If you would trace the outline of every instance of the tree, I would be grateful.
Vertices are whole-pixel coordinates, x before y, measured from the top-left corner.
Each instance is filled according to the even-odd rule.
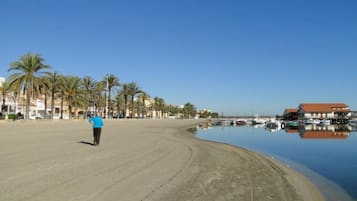
[[[122,96],[124,100],[124,112],[123,114],[125,119],[127,117],[127,113],[126,115],[128,103],[129,89],[129,84],[126,83],[122,85],[122,89],[119,92],[119,96]]]
[[[107,87],[108,93],[108,111],[106,111],[108,116],[111,115],[112,117],[112,111],[109,109],[112,107],[111,104],[111,92],[113,87],[121,85],[119,83],[119,78],[112,74],[107,74],[103,80],[104,84],[105,82]]]
[[[162,114],[165,106],[165,102],[163,98],[158,97],[154,97],[154,108],[157,115],[160,119],[162,116]]]
[[[137,85],[135,82],[132,82],[128,84],[128,94],[130,95],[131,99],[131,118],[133,118],[134,110],[134,99],[136,95],[142,92],[142,90]]]
[[[44,118],[47,119],[47,108],[49,89],[48,80],[44,77],[42,77],[42,83],[37,87],[39,88],[35,90],[35,97],[37,97],[43,95],[45,96],[44,105]]]
[[[88,76],[85,76],[81,81],[81,88],[83,89],[84,95],[84,99],[85,106],[84,104],[85,110],[85,111],[84,115],[88,115],[88,107],[93,106],[94,102],[94,98],[93,97],[96,86],[96,82],[95,81],[92,77]],[[82,117],[85,118],[85,117],[86,116]]]
[[[188,102],[188,103],[185,104],[183,108],[182,112],[184,116],[184,118],[191,118],[195,116],[197,112],[195,106],[192,104]]]
[[[138,98],[142,101],[141,115],[143,119],[145,115],[143,114],[146,114],[146,106],[145,102],[146,100],[150,99],[150,95],[144,91],[142,90]]]
[[[166,106],[166,110],[169,114],[170,115],[177,115],[179,113],[180,109],[180,108],[174,105],[170,105],[172,104]]]
[[[50,73],[45,76],[46,84],[48,88],[51,98],[51,114],[50,118],[53,119],[54,117],[54,113],[55,113],[54,109],[55,101],[55,96],[59,91],[60,93],[61,82],[61,78],[62,76],[55,71],[55,72]]]
[[[217,112],[213,112],[211,115],[211,118],[219,118],[219,114]]]
[[[105,93],[106,84],[102,82],[95,82],[93,94],[92,98],[93,98],[95,109],[95,111],[100,111],[98,110],[104,108],[105,102],[105,96],[102,94]]]
[[[31,98],[33,95],[33,91],[38,88],[38,87],[42,82],[41,75],[49,73],[43,70],[47,69],[51,66],[43,64],[44,59],[38,54],[27,53],[19,58],[19,61],[11,62],[8,71],[10,72],[14,71],[14,74],[9,76],[9,82],[11,86],[14,86],[22,90],[26,95],[26,104],[25,119],[29,119],[30,106]]]
[[[115,97],[115,103],[117,108],[118,114],[119,116],[124,115],[124,110],[122,114],[122,106],[126,105],[124,103],[124,96],[122,92],[123,91],[119,91]]]
[[[63,80],[62,87],[64,98],[66,101],[68,105],[68,109],[70,114],[69,118],[73,117],[73,113],[72,109],[75,107],[80,107],[84,105],[83,99],[84,101],[82,90],[81,92],[80,85],[81,80],[79,77],[73,76],[65,76]]]

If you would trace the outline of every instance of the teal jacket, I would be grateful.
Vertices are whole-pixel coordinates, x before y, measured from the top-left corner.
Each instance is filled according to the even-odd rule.
[[[98,116],[93,116],[95,117],[91,117],[89,120],[89,121],[93,126],[93,128],[101,128],[104,124],[102,118]]]

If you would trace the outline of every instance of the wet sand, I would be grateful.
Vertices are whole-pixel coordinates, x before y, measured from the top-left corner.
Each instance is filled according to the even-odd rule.
[[[84,120],[73,120],[71,121],[18,121],[14,122],[0,121],[0,200],[13,201],[72,201],[139,201],[143,200],[174,201],[210,201],[231,200],[254,201],[264,200],[283,201],[320,201],[324,200],[317,188],[297,172],[278,162],[264,156],[233,146],[196,139],[193,134],[186,132],[186,128],[197,124],[199,120],[105,120],[100,146],[92,146],[93,137],[89,123]]]

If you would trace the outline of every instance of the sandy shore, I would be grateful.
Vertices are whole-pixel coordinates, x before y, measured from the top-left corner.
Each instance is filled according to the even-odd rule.
[[[296,172],[277,162],[258,154],[228,145],[199,140],[185,131],[185,128],[198,123],[194,120],[105,120],[100,146],[91,146],[92,140],[92,131],[87,121],[80,120],[72,121],[34,121],[0,122],[0,200],[9,201],[134,201],[150,200],[167,201],[219,201],[227,200],[256,201],[260,200],[287,201],[320,201],[324,200],[318,190],[307,179]]]

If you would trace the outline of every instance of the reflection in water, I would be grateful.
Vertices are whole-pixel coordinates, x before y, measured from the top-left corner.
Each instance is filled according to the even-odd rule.
[[[349,135],[351,131],[351,129],[346,125],[329,125],[325,126],[309,125],[304,125],[306,126],[299,127],[299,131],[301,138],[306,139],[346,139]]]

